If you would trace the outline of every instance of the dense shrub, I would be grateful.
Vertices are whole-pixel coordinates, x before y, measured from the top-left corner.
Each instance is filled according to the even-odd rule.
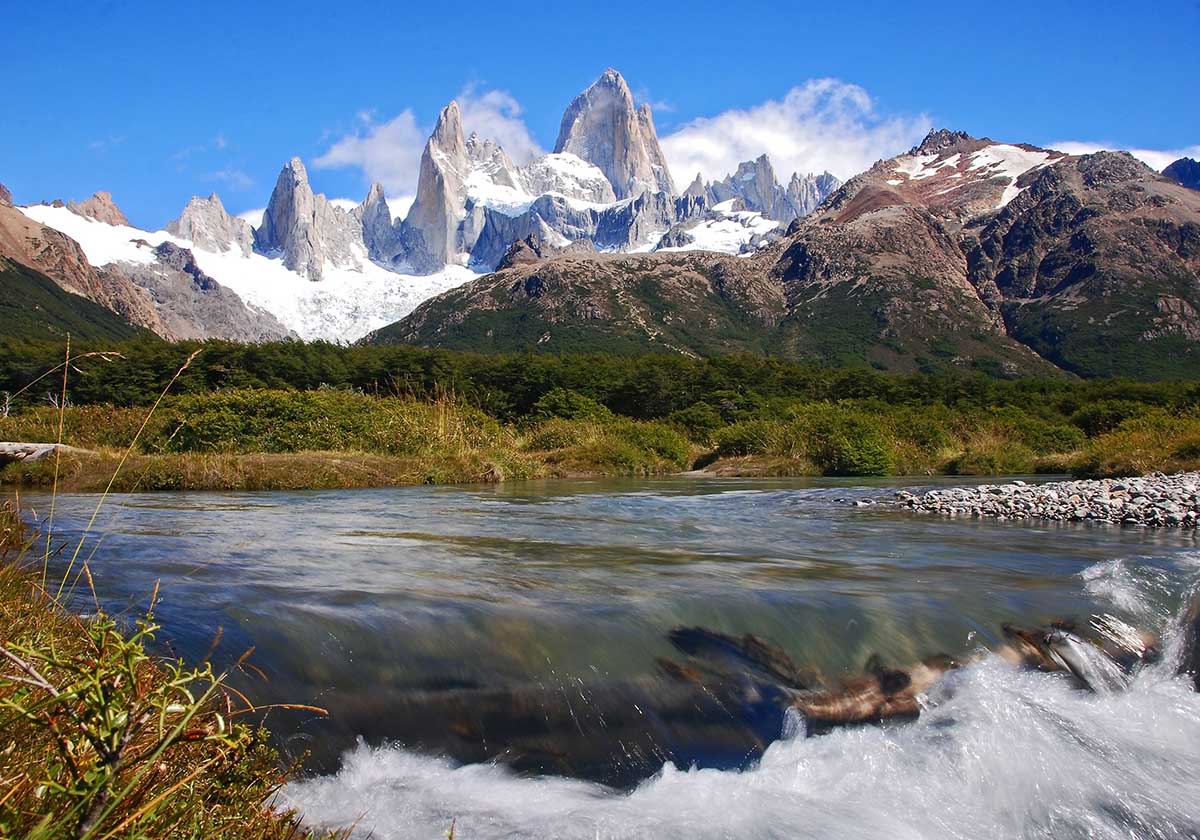
[[[853,476],[887,475],[892,471],[892,455],[889,442],[878,419],[854,410],[836,406],[823,405],[806,407],[790,425],[784,434],[799,443],[792,448],[819,466],[825,474]]]
[[[676,411],[669,415],[667,419],[669,423],[679,429],[693,441],[702,445],[711,445],[715,440],[718,431],[725,426],[725,420],[717,409],[705,402],[699,402],[687,408]]]
[[[621,421],[607,426],[609,435],[628,443],[637,449],[654,455],[681,468],[687,464],[691,448],[687,440],[675,429],[660,423],[632,421]]]
[[[1145,404],[1130,400],[1119,399],[1115,400],[1103,400],[1083,406],[1071,414],[1070,422],[1080,429],[1086,437],[1095,437],[1115,429],[1125,421],[1145,414],[1152,409]]]
[[[537,422],[553,418],[559,418],[571,420],[589,420],[601,422],[611,419],[614,415],[608,408],[591,398],[570,389],[557,388],[545,394],[534,404],[529,416],[532,421]]]
[[[780,454],[777,450],[780,428],[779,422],[759,419],[739,422],[718,431],[715,436],[717,453],[723,457],[751,455]]]

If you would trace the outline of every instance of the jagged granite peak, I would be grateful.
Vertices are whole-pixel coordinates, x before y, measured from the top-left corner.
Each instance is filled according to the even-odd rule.
[[[166,229],[169,233],[192,242],[194,247],[209,251],[222,252],[237,250],[247,256],[253,251],[254,235],[251,225],[245,220],[228,213],[215,191],[207,198],[196,196],[191,199],[178,219],[169,222]]]
[[[13,201],[12,194],[4,184],[0,183],[0,204],[12,205]]]
[[[385,261],[394,257],[399,247],[398,237],[386,199],[384,188],[379,182],[373,182],[365,199],[351,214],[356,216],[362,227],[362,238],[369,257],[374,260]]]
[[[743,202],[744,208],[786,225],[794,219],[808,215],[831,193],[840,185],[840,181],[827,172],[819,176],[794,174],[786,189],[779,184],[768,155],[764,154],[752,161],[742,162],[734,173],[708,186],[706,191],[709,207],[737,198]]]
[[[264,214],[262,223],[254,232],[255,249],[265,254],[281,256],[286,267],[315,281],[321,279],[327,263],[336,267],[356,267],[361,264],[354,249],[362,250],[362,230],[358,219],[330,203],[324,195],[314,194],[308,180],[307,172],[300,158],[294,156],[282,169]]]
[[[931,129],[919,145],[910,150],[908,154],[917,155],[940,154],[961,144],[966,144],[978,142],[975,138],[965,132],[941,128],[943,129]]]
[[[645,104],[637,108],[630,88],[620,73],[609,67],[595,82],[573,100],[564,114],[554,153],[569,152],[598,167],[605,173],[618,199],[634,197],[646,191],[674,194],[675,188],[655,131],[650,107]]]
[[[1185,157],[1175,161],[1166,167],[1161,174],[1165,177],[1185,187],[1195,190],[1200,190],[1200,163],[1194,159]]]
[[[761,213],[768,218],[787,223],[797,215],[789,203],[785,191],[779,184],[768,156],[764,154],[754,160],[740,163],[735,173],[712,185],[710,190],[713,204],[722,203],[734,198],[742,199],[745,209]]]
[[[473,131],[465,143],[465,151],[473,172],[480,172],[492,183],[515,189],[521,188],[521,179],[518,168],[501,146],[490,139],[481,139]]]
[[[68,202],[66,206],[75,213],[109,225],[117,225],[130,226],[129,221],[113,200],[111,193],[104,191],[98,191],[89,198],[82,202]]]
[[[794,173],[786,189],[787,198],[796,214],[795,218],[803,217],[815,211],[826,198],[841,186],[842,181],[827,171],[819,175]]]
[[[457,102],[452,100],[440,113],[434,130],[426,144],[421,157],[416,196],[404,223],[406,240],[410,240],[410,248],[417,252],[411,258],[418,268],[433,270],[455,261],[457,256],[456,233],[462,214],[466,192],[464,179],[470,164],[463,135],[460,112]]]
[[[708,190],[700,172],[698,172],[693,180],[683,194],[684,197],[705,198],[708,196]]]

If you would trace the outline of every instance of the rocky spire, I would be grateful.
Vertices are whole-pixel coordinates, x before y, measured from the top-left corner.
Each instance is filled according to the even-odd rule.
[[[481,139],[473,131],[465,143],[465,150],[470,166],[485,175],[492,183],[511,188],[520,189],[522,182],[518,168],[501,146],[489,139]]]
[[[130,226],[129,221],[113,200],[111,193],[104,191],[99,191],[83,202],[68,202],[66,207],[78,214],[111,225],[117,225]]]
[[[740,163],[735,173],[708,186],[709,199],[715,204],[739,197],[746,209],[761,213],[766,217],[786,224],[813,211],[825,197],[840,185],[840,181],[827,172],[819,176],[793,174],[786,189],[780,185],[768,156],[764,154],[755,160]]]
[[[405,237],[419,254],[411,257],[416,264],[426,263],[428,268],[433,269],[454,261],[456,254],[456,233],[465,193],[464,179],[470,164],[463,135],[460,111],[456,101],[451,101],[441,112],[434,130],[423,151],[420,164],[416,197],[405,221]]]
[[[363,235],[363,242],[367,249],[368,255],[373,259],[386,261],[395,256],[398,246],[396,233],[382,185],[377,182],[371,185],[367,196],[355,211],[361,222]]]
[[[763,154],[755,160],[740,163],[736,171],[722,180],[711,184],[709,190],[713,203],[720,203],[735,198],[741,199],[745,209],[761,213],[768,218],[787,223],[797,215],[793,209],[784,190],[777,181],[773,167],[767,155]]]
[[[555,148],[556,153],[569,152],[601,168],[619,199],[637,196],[645,191],[675,193],[675,188],[664,156],[658,142],[649,105],[636,108],[628,84],[616,70],[609,68],[586,90],[574,99],[565,112]]]
[[[690,198],[707,198],[707,188],[702,178],[702,174],[698,172],[694,179],[685,191],[683,195]]]
[[[313,280],[321,280],[326,263],[336,266],[354,267],[360,264],[354,252],[354,244],[362,242],[361,225],[354,216],[330,204],[324,195],[313,195],[304,164],[295,156],[283,167],[264,213],[262,224],[254,232],[255,248],[261,252],[281,256],[286,267]]]
[[[802,176],[798,173],[794,173],[786,191],[788,201],[795,211],[797,217],[805,216],[811,213],[833,192],[843,183],[829,172],[825,172],[820,175],[807,174]]]
[[[11,205],[13,202],[12,194],[4,184],[0,183],[0,204],[4,204]]]
[[[193,197],[178,218],[168,224],[166,228],[169,233],[192,242],[195,248],[222,253],[236,248],[244,255],[249,255],[253,249],[254,239],[253,229],[246,220],[229,215],[215,191],[207,198]]]

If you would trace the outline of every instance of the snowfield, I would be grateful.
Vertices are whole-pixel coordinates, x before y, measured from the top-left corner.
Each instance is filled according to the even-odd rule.
[[[737,199],[731,199],[713,206],[713,212],[719,214],[721,218],[709,219],[687,229],[693,240],[682,246],[657,249],[664,252],[703,250],[737,255],[756,236],[765,234],[779,227],[780,223],[754,211],[736,211],[732,209]]]
[[[154,264],[153,248],[167,240],[192,251],[197,264],[205,273],[240,296],[248,306],[268,312],[303,339],[350,343],[407,315],[423,301],[466,282],[478,275],[463,266],[449,266],[435,274],[420,276],[400,274],[369,261],[364,250],[358,254],[361,268],[336,268],[327,263],[322,281],[310,281],[284,267],[282,260],[255,253],[245,257],[237,250],[218,253],[193,247],[192,243],[163,231],[146,231],[131,227],[109,225],[79,215],[66,208],[36,205],[18,208],[33,220],[59,231],[78,242],[91,264],[99,266],[115,263]]]
[[[1000,209],[1006,205],[1023,190],[1015,184],[1018,178],[1031,170],[1042,167],[1061,159],[1062,155],[1041,151],[1029,151],[1016,146],[1004,144],[997,144],[983,148],[970,156],[969,170],[983,170],[987,177],[1006,177],[1012,180],[1005,189],[996,209]]]

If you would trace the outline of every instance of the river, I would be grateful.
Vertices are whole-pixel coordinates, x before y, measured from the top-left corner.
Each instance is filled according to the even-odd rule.
[[[897,510],[884,503],[905,481],[682,478],[292,493],[147,494],[108,498],[86,543],[101,598],[109,609],[135,615],[160,580],[162,643],[185,657],[231,663],[253,644],[252,669],[234,675],[236,684],[262,702],[311,703],[331,714],[273,713],[267,719],[289,755],[309,754],[305,775],[281,793],[315,825],[356,825],[357,836],[443,838],[453,821],[456,838],[530,837],[765,838],[1200,837],[1200,698],[1165,666],[1145,667],[1128,691],[1098,695],[1079,691],[1059,676],[1018,670],[982,652],[999,644],[1001,623],[1036,624],[1104,611],[1165,635],[1200,573],[1197,532],[946,518]],[[409,713],[414,700],[495,687],[559,695],[591,737],[608,724],[589,706],[610,685],[649,684],[663,658],[679,658],[666,633],[681,624],[770,639],[801,665],[831,675],[860,673],[871,654],[900,665],[937,652],[973,661],[935,685],[917,722],[811,733],[788,717],[765,753],[732,757],[713,749],[692,766],[623,761],[621,744],[600,744],[592,757],[558,756],[539,772],[506,760],[459,764],[432,748],[446,733],[420,730],[432,719]],[[57,502],[55,537],[77,539],[97,502],[94,496],[63,496]],[[49,501],[33,498],[44,517]]]

